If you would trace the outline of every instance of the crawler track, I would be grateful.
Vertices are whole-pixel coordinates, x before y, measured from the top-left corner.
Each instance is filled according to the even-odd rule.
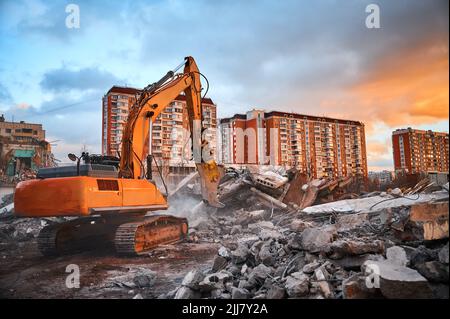
[[[155,216],[149,217],[141,221],[122,224],[117,229],[115,237],[115,246],[116,250],[119,254],[130,255],[137,255],[145,253],[159,245],[172,243],[180,241],[186,238],[188,227],[187,220],[184,218],[180,218],[164,215]]]
[[[137,216],[131,216],[128,218],[114,218],[90,217],[80,218],[70,221],[62,223],[49,225],[43,228],[38,237],[38,247],[42,254],[46,256],[53,256],[88,250],[108,245],[115,247],[117,253],[123,255],[137,255],[145,253],[159,245],[172,243],[180,241],[187,237],[188,224],[186,219],[165,215],[156,215],[151,217]]]

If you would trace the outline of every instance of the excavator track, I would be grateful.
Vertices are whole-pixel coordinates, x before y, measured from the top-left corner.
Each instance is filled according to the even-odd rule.
[[[59,228],[54,225],[50,225],[45,227],[41,230],[37,239],[38,248],[43,255],[46,256],[51,256],[58,255],[59,253],[57,247],[57,236],[59,229]]]
[[[139,255],[145,253],[159,245],[174,243],[182,240],[187,237],[188,229],[188,224],[186,218],[179,218],[167,215],[156,215],[151,217],[137,216],[133,216],[116,218],[104,219],[100,217],[78,218],[74,220],[61,223],[53,224],[47,226],[42,229],[37,239],[38,248],[44,256],[54,256],[82,251],[90,250],[101,247],[111,247],[115,246],[116,252],[123,255]]]
[[[49,225],[44,227],[40,232],[37,238],[37,243],[39,251],[45,256],[54,256],[78,251],[82,251],[92,249],[98,247],[101,243],[106,244],[111,235],[108,233],[114,233],[114,225],[107,224],[99,217],[93,218],[78,218],[74,220]]]
[[[164,215],[154,216],[148,217],[141,221],[126,223],[119,226],[116,231],[114,243],[117,253],[124,255],[139,255],[145,253],[159,245],[173,243],[181,241],[187,237],[188,231],[188,226],[187,219]]]

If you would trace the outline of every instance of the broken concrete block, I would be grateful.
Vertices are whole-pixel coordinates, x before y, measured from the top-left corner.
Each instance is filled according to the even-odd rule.
[[[430,261],[438,259],[438,254],[436,251],[429,249],[422,245],[412,250],[410,253],[409,257],[410,263],[413,268],[420,264],[422,264],[428,261]]]
[[[248,229],[254,232],[254,233],[258,233],[261,229],[274,229],[275,227],[272,222],[268,221],[259,221],[261,222],[253,223],[248,225]]]
[[[320,262],[314,261],[314,262],[307,264],[302,268],[303,273],[307,274],[311,274],[321,265]]]
[[[218,255],[223,257],[227,259],[230,259],[231,257],[230,251],[225,247],[223,246],[221,246],[218,251]]]
[[[225,283],[228,281],[232,280],[232,274],[227,271],[223,270],[220,271],[212,274],[207,275],[199,284],[199,290],[207,292],[209,292],[216,289],[222,289],[222,291],[225,287]]]
[[[288,239],[287,247],[291,250],[302,250],[301,237],[301,233],[293,233],[294,236],[291,236],[289,240]]]
[[[370,242],[357,241],[343,240],[338,240],[329,245],[326,251],[330,258],[335,259],[339,259],[345,256],[354,255],[360,255],[370,253],[375,253],[377,254],[384,253],[384,242],[379,240],[375,240]]]
[[[344,299],[366,299],[383,298],[379,290],[380,289],[372,288],[373,289],[368,288],[365,281],[366,277],[359,274],[354,275],[347,278],[342,281],[342,293]]]
[[[256,211],[246,212],[244,211],[240,214],[239,215],[236,220],[236,223],[241,225],[243,226],[247,226],[248,224],[255,223],[264,219],[266,215],[266,211],[264,210],[254,210]]]
[[[214,259],[212,269],[213,272],[216,272],[225,268],[227,268],[226,267],[228,263],[227,259],[221,256],[216,256]]]
[[[181,284],[192,289],[197,290],[199,286],[199,283],[203,280],[205,276],[204,275],[201,271],[195,269],[188,272],[183,279]]]
[[[231,293],[232,299],[248,299],[250,294],[248,290],[244,288],[239,288],[233,287]]]
[[[304,230],[301,234],[300,239],[302,248],[311,252],[319,252],[323,250],[327,245],[331,243],[336,235],[336,228],[333,226],[326,226],[328,227],[314,228],[308,228]]]
[[[261,248],[264,243],[264,241],[260,241],[254,242],[252,246],[250,247],[250,251],[252,255],[256,257],[259,253]]]
[[[243,243],[239,243],[237,248],[233,251],[231,252],[231,256],[234,263],[237,264],[244,263],[248,258],[248,256],[250,252],[247,245]]]
[[[272,241],[270,240],[264,243],[261,247],[258,255],[258,259],[264,264],[267,266],[271,266],[275,264],[276,258],[276,252],[272,246]]]
[[[439,251],[438,255],[439,259],[440,262],[445,264],[449,264],[449,243],[448,243]]]
[[[281,299],[285,298],[286,294],[286,291],[284,287],[281,287],[277,285],[272,285],[269,289],[267,293],[267,299]]]
[[[292,231],[301,232],[307,228],[309,228],[313,227],[313,224],[311,222],[307,222],[300,219],[295,219],[291,221],[290,228]]]
[[[272,268],[268,267],[263,264],[259,264],[259,265],[253,268],[248,277],[248,286],[253,288],[253,287],[262,285],[264,282],[267,276],[272,273]]]
[[[278,231],[276,230],[266,229],[264,228],[259,231],[259,236],[262,240],[266,240],[271,239],[279,240],[282,238],[282,234]]]
[[[238,288],[250,287],[248,288],[251,289],[251,287],[249,286],[247,281],[242,279],[240,281],[239,279]]]
[[[388,248],[386,251],[386,256],[387,260],[394,264],[401,266],[407,266],[409,262],[405,249],[399,246],[395,246]]]
[[[316,269],[315,269],[314,273],[317,281],[317,285],[318,285],[322,293],[325,298],[330,298],[334,297],[334,294],[330,285],[327,281],[329,279],[329,275],[323,266]]]
[[[392,189],[390,193],[395,196],[402,196],[403,194],[400,188],[395,188],[393,189]]]
[[[242,232],[242,226],[240,225],[234,225],[231,229],[230,234],[233,235],[238,234]]]
[[[437,261],[429,261],[419,265],[416,267],[420,274],[422,275],[430,281],[435,282],[448,283],[449,281],[449,266],[441,263]]]
[[[249,268],[247,264],[244,264],[241,269],[240,272],[241,275],[243,275],[247,272],[248,268]]]
[[[424,299],[434,297],[426,279],[420,273],[413,269],[402,266],[399,266],[387,261],[366,261],[363,266],[365,272],[376,289],[378,286],[384,297],[391,299]]]
[[[223,294],[223,290],[221,289],[215,289],[210,292],[210,296],[212,299],[216,299],[221,298],[222,294]]]
[[[137,287],[147,287],[152,286],[156,279],[156,272],[153,271],[144,267],[135,267],[133,266],[125,273],[121,271],[113,271],[109,272],[110,276],[106,279],[105,284],[106,287],[114,287],[129,288],[131,289]]]
[[[240,267],[237,266],[233,264],[229,264],[228,268],[227,266],[227,271],[228,271],[234,276],[240,276],[241,272],[241,271]]]
[[[339,215],[336,222],[338,231],[348,231],[355,228],[359,227],[368,222],[368,214],[366,213],[360,213],[358,214],[349,214]]]
[[[307,295],[309,291],[309,277],[306,275],[300,272],[295,272],[286,278],[285,287],[287,293],[289,297],[301,297]]]
[[[237,241],[238,245],[243,244],[247,246],[247,247],[251,247],[254,243],[260,240],[259,236],[253,235],[249,236],[243,236],[238,238]]]
[[[136,286],[140,288],[147,287],[149,287],[153,285],[156,279],[156,276],[154,275],[138,275],[134,277],[133,281]]]
[[[201,296],[200,292],[194,290],[190,288],[185,286],[181,286],[177,291],[175,295],[174,299],[199,299]]]
[[[137,294],[131,299],[144,299],[142,295],[141,294]]]

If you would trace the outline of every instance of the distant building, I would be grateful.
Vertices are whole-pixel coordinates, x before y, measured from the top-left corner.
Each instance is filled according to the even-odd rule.
[[[193,166],[193,162],[186,160],[186,154],[190,152],[189,136],[183,136],[183,132],[189,131],[189,126],[186,102],[186,96],[181,94],[177,98],[170,103],[158,116],[153,123],[152,136],[152,154],[158,159],[169,166]],[[102,139],[102,154],[107,155],[117,156],[121,149],[122,133],[131,107],[140,93],[140,89],[125,87],[114,86],[103,96]],[[216,150],[216,134],[217,121],[216,106],[210,98],[203,98],[202,102],[203,112],[203,127],[212,129],[205,136],[215,154]]]
[[[370,171],[368,174],[369,179],[373,181],[377,180],[378,181],[380,185],[387,185],[391,183],[393,181],[394,177],[394,172],[386,170],[382,170],[384,171],[376,172]]]
[[[12,176],[26,169],[30,169],[35,170],[40,167],[44,167],[53,166],[54,162],[50,144],[45,139],[45,131],[40,124],[27,123],[23,121],[17,122],[7,122],[2,114],[0,117],[0,170],[2,174]]]
[[[221,119],[219,126],[219,160],[225,164],[270,164],[296,168],[315,178],[326,176],[335,177],[354,175],[368,176],[364,124],[357,121],[347,120],[280,112],[265,112],[261,110],[253,110],[245,114],[237,114],[230,118]]]
[[[444,132],[434,132],[430,130],[420,130],[408,128],[406,129],[397,129],[392,134],[392,138],[394,166],[396,172],[404,172],[410,174],[425,172],[449,172],[449,134]]]

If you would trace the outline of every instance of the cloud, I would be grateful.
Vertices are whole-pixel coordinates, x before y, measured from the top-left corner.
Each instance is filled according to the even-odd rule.
[[[0,100],[2,101],[6,101],[8,102],[12,100],[11,95],[8,89],[1,83],[0,84]]]
[[[46,135],[46,140],[59,140],[52,150],[57,158],[64,161],[68,152],[80,153],[81,146],[85,145],[90,152],[95,153],[100,152],[101,138],[101,100],[102,94],[98,91],[88,91],[87,93],[77,94],[57,94],[51,100],[43,102],[38,108],[26,102],[15,103],[4,111],[6,119],[14,118],[15,121],[23,120],[30,123],[38,123],[43,125]]]
[[[391,168],[393,164],[392,153],[392,141],[390,136],[383,143],[377,140],[369,139],[366,144],[366,151],[367,153],[369,170],[374,170],[376,171]]]
[[[123,83],[124,81],[119,79],[109,72],[101,70],[96,67],[90,67],[77,70],[71,70],[64,66],[61,68],[52,70],[45,73],[41,82],[40,83],[41,88],[53,92],[63,92],[69,90],[96,90],[96,89],[105,91],[115,84]]]
[[[31,106],[30,104],[24,102],[16,104],[16,108],[22,110],[26,110],[30,108]]]
[[[385,153],[389,151],[389,143],[382,143],[377,141],[369,140],[367,146],[367,152],[374,155],[382,155],[387,154]]]

